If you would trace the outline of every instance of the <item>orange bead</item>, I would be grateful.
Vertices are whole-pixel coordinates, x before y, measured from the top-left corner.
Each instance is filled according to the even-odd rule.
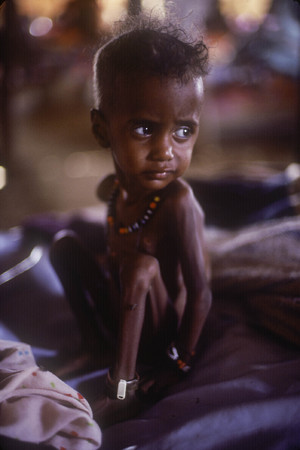
[[[186,363],[179,359],[178,358],[177,363],[178,367],[181,369],[183,369],[186,365]]]

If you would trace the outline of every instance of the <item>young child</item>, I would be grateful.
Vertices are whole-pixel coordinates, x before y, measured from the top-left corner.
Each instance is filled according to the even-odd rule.
[[[134,21],[130,28],[123,29],[97,52],[94,65],[97,108],[91,111],[93,133],[101,146],[110,150],[116,173],[108,177],[100,184],[98,191],[100,198],[108,200],[107,233],[107,255],[103,256],[90,254],[73,234],[65,233],[55,240],[51,253],[51,260],[62,282],[67,297],[76,316],[86,346],[99,349],[105,345],[110,345],[113,362],[107,377],[107,389],[105,395],[98,399],[94,406],[94,412],[101,425],[106,425],[131,415],[136,405],[136,391],[157,394],[190,370],[194,353],[211,304],[211,296],[208,281],[208,270],[203,239],[204,215],[189,186],[181,177],[189,166],[198,133],[203,93],[202,78],[207,72],[207,49],[202,41],[190,41],[184,32],[172,25],[147,18]],[[156,369],[141,380],[135,370],[139,360]]]

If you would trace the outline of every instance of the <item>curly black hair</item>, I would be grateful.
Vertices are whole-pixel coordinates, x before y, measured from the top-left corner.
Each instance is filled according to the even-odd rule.
[[[196,39],[179,25],[177,20],[169,15],[162,19],[152,15],[141,14],[138,16],[125,18],[115,24],[112,37],[100,47],[95,56],[94,65],[94,88],[97,107],[101,107],[106,100],[106,95],[120,75],[128,77],[134,74],[151,75],[162,77],[171,77],[185,83],[194,78],[205,76],[208,72],[208,50],[202,37]]]

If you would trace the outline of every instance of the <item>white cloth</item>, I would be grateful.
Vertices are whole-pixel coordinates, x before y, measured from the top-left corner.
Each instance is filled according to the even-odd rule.
[[[58,449],[79,450],[94,450],[100,448],[102,435],[99,427],[93,418],[90,406],[84,397],[50,372],[42,370],[37,366],[33,355],[30,346],[24,343],[0,340],[0,435],[28,442],[49,444]]]

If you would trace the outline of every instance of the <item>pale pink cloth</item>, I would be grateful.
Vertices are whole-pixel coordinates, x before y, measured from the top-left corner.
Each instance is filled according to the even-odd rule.
[[[37,366],[29,345],[18,342],[0,340],[0,434],[9,437],[24,441],[51,445],[60,450],[64,449],[71,450],[94,450],[99,448],[101,444],[101,432],[98,425],[93,419],[91,408],[84,397],[50,372],[42,370]]]

